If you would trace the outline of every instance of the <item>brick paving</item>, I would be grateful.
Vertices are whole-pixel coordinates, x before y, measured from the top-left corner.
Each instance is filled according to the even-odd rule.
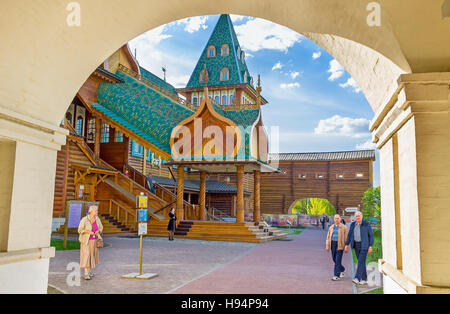
[[[139,271],[139,240],[135,238],[106,238],[104,242],[111,246],[100,250],[100,263],[94,271],[95,277],[90,281],[80,280],[80,286],[69,287],[65,281],[70,271],[66,270],[67,263],[79,261],[79,251],[58,251],[50,263],[49,284],[67,293],[192,293],[196,294],[221,293],[352,293],[350,254],[345,254],[343,261],[347,269],[346,278],[338,282],[331,281],[333,266],[330,253],[325,251],[324,246],[326,232],[317,228],[308,228],[301,235],[289,236],[290,241],[274,241],[262,244],[215,242],[178,239],[172,242],[162,238],[146,238],[144,241],[143,272],[159,273],[159,277],[149,280],[138,280],[120,279],[121,275]]]
[[[244,293],[260,294],[267,293],[294,294],[299,293],[344,293],[353,294],[351,279],[351,254],[344,254],[343,263],[346,268],[346,277],[338,282],[330,281],[333,274],[333,264],[331,258],[331,253],[325,251],[325,245],[326,231],[318,228],[310,228],[303,231],[302,235],[290,237],[293,241],[275,241],[259,245],[241,258],[182,287],[173,291],[173,293],[193,293],[197,294],[216,293]]]

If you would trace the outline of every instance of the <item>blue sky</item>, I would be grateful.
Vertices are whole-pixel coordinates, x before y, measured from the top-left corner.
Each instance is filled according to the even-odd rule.
[[[282,152],[338,151],[374,148],[368,128],[373,112],[364,95],[359,89],[356,83],[340,64],[330,55],[313,42],[292,30],[263,19],[231,15],[241,48],[245,51],[247,65],[252,76],[256,79],[261,74],[262,94],[269,103],[262,108],[263,122],[267,128],[278,127],[279,133],[279,143],[272,141],[271,151],[276,150],[275,145]],[[211,15],[184,19],[167,24],[150,31],[132,40],[129,44],[133,54],[135,50],[140,65],[162,78],[162,65],[167,67],[167,81],[177,87],[185,87],[220,15]],[[379,185],[379,159],[377,153],[377,160],[374,164],[374,186]]]

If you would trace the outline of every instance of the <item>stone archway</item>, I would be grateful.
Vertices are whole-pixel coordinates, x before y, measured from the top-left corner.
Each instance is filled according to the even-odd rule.
[[[355,79],[367,98],[376,114],[370,129],[381,152],[381,172],[383,220],[384,258],[380,265],[386,276],[389,291],[425,292],[450,290],[450,264],[447,232],[438,231],[450,223],[447,209],[439,204],[447,204],[450,199],[447,188],[450,181],[449,109],[450,59],[450,19],[441,18],[441,3],[434,1],[425,5],[422,0],[380,0],[381,26],[370,27],[367,23],[369,1],[351,0],[287,0],[282,2],[271,0],[216,0],[170,0],[100,1],[80,0],[81,22],[79,28],[66,25],[68,0],[42,2],[5,0],[1,3],[0,30],[3,44],[0,53],[0,74],[3,79],[0,90],[0,160],[2,164],[0,190],[3,196],[0,201],[0,246],[1,258],[0,275],[8,279],[9,274],[21,273],[24,277],[15,280],[9,291],[43,292],[51,250],[49,246],[54,173],[47,169],[55,169],[56,152],[65,141],[65,133],[58,125],[73,96],[93,70],[119,47],[139,34],[163,24],[185,17],[226,12],[264,18],[288,27],[310,38],[325,49],[339,61]]]

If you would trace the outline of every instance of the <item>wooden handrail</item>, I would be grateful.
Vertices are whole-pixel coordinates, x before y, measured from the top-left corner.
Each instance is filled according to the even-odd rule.
[[[124,164],[124,173],[127,169],[129,173],[129,179],[131,179],[130,176],[130,171],[131,173],[132,171],[134,179],[136,175],[137,175],[142,178],[143,181],[144,179],[144,186],[146,189],[145,185],[146,181],[146,176],[138,170],[128,164]],[[171,191],[165,187],[157,183],[153,182],[153,185],[169,195],[176,199],[176,194]],[[193,205],[191,204],[185,200],[183,200],[184,205],[191,207]],[[140,183],[135,180],[132,180],[138,183]],[[151,193],[154,194],[156,193]]]
[[[134,216],[133,221],[133,228],[135,231],[137,222],[137,216],[135,211],[134,213],[119,203],[112,199],[108,199],[110,200],[98,200],[98,202],[108,202],[109,204],[109,214],[112,215],[113,210],[113,206],[114,204],[117,208],[116,220],[121,222],[121,214],[120,216],[121,211],[125,212],[125,219],[123,222],[125,226],[129,225],[128,220],[128,215]]]

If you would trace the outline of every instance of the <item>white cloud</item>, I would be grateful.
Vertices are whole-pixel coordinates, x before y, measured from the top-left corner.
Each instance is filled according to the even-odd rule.
[[[339,63],[337,60],[334,59],[330,61],[330,67],[328,71],[328,72],[331,73],[330,77],[327,79],[330,81],[334,81],[339,78],[344,74],[345,69]]]
[[[372,142],[372,140],[370,139],[365,142],[361,144],[357,144],[356,147],[356,149],[360,150],[375,149],[376,149],[376,144]]]
[[[263,49],[268,49],[286,52],[296,43],[301,42],[302,35],[301,35],[296,32],[285,27],[263,19],[257,18],[247,20],[244,24],[235,26],[235,30],[242,48],[249,51],[257,51]]]
[[[282,69],[283,67],[283,66],[280,61],[278,62],[272,67],[272,71],[279,69]]]
[[[173,52],[163,48],[163,41],[173,36],[172,35],[165,33],[167,25],[165,25],[145,33],[129,42],[129,47],[133,54],[137,49],[137,58],[140,65],[161,78],[163,78],[162,66],[166,66],[167,70],[167,81],[176,87],[185,87],[189,78],[188,74],[191,72],[196,60],[191,59],[190,57],[183,54],[181,56],[179,51]]]
[[[297,82],[293,83],[289,83],[289,84],[284,83],[280,84],[280,87],[283,89],[289,89],[293,88],[300,87],[300,84]]]
[[[300,73],[298,72],[290,72],[290,75],[292,79],[294,79],[298,76],[299,76]]]
[[[205,30],[208,26],[206,24],[207,19],[208,21],[208,16],[196,16],[198,17],[193,17],[187,18],[177,21],[177,25],[181,25],[184,24],[185,26],[184,30],[189,33],[193,33],[198,31],[201,29]]]
[[[320,51],[318,52],[314,52],[312,56],[312,57],[314,60],[320,58],[322,53]]]
[[[356,82],[353,78],[349,78],[346,83],[340,84],[339,85],[343,88],[351,87],[355,93],[357,93],[361,92],[361,90]]]
[[[235,15],[231,14],[230,17],[233,23],[239,22],[242,21],[248,17],[240,15]]]
[[[316,134],[320,134],[335,135],[346,136],[356,138],[360,138],[370,136],[369,129],[369,125],[370,121],[366,119],[362,118],[355,119],[347,117],[342,117],[338,115],[333,116],[333,117],[319,121],[318,125],[313,132]]]
[[[186,87],[190,77],[190,75],[168,75],[167,80],[167,81],[175,87],[178,88],[182,88]]]

